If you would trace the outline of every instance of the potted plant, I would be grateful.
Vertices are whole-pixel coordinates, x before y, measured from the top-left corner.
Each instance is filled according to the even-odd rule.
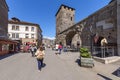
[[[90,52],[89,52],[88,48],[83,47],[81,48],[80,49],[80,61],[81,63],[80,64],[81,66],[92,67],[94,66],[94,63]]]

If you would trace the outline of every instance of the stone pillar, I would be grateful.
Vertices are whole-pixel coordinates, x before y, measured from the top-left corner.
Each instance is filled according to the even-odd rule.
[[[63,46],[66,46],[66,35],[63,35]]]
[[[117,46],[118,54],[120,57],[120,0],[117,0]]]

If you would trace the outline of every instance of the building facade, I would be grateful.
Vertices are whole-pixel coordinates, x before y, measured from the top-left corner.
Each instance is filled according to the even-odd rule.
[[[62,42],[63,45],[73,45],[75,46],[80,39],[80,45],[83,46],[91,46],[91,43],[93,46],[100,46],[100,42],[102,38],[106,38],[108,42],[109,47],[110,46],[112,46],[116,47],[116,52],[117,50],[116,54],[119,55],[120,55],[120,37],[119,35],[120,31],[119,27],[120,29],[120,8],[119,4],[120,6],[120,1],[118,0],[112,0],[107,4],[109,5],[107,5],[94,13],[90,15],[81,21],[71,26],[58,34],[56,34],[56,39],[58,42]],[[96,43],[96,40],[95,35],[98,35],[99,38]],[[56,30],[58,26],[56,24]],[[59,22],[60,21],[56,22],[59,23]],[[92,43],[90,42],[93,42],[93,45]],[[63,15],[65,14],[60,14]],[[57,13],[59,13],[58,11]],[[78,28],[79,26],[79,30]],[[62,41],[61,39],[62,37]],[[91,40],[92,37],[92,41]]]
[[[20,20],[16,18],[11,18],[13,19],[9,20],[8,24],[8,28],[9,38],[13,40],[15,40],[21,42],[21,44],[33,44],[40,45],[42,42],[42,31],[39,25],[34,23],[32,23],[21,21]]]
[[[43,46],[50,47],[52,46],[55,45],[55,41],[54,43],[55,40],[50,39],[46,38],[43,38],[42,43],[45,45]]]
[[[9,10],[8,5],[7,5],[5,0],[0,0],[0,39],[8,39],[7,33],[9,32],[7,32],[8,26],[7,28],[8,22],[8,12]]]

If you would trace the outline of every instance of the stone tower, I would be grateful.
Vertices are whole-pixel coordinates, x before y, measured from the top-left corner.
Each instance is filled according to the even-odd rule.
[[[73,25],[74,23],[74,19],[75,9],[62,4],[58,10],[55,16],[56,16],[56,37],[63,31],[67,29]]]

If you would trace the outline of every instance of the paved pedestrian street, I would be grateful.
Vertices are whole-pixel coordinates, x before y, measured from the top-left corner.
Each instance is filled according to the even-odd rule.
[[[37,68],[37,62],[35,57],[32,57],[30,53],[19,53],[12,55],[7,56],[9,57],[2,58],[1,56],[0,61],[0,80],[120,80],[120,77],[118,77],[112,74],[119,66],[120,65],[117,65],[119,62],[115,65],[115,63],[113,64],[103,64],[95,61],[95,66],[94,68],[90,68],[80,67],[77,62],[79,61],[79,53],[77,52],[71,53],[73,52],[62,52],[62,54],[60,55],[56,55],[54,50],[53,52],[50,48],[45,51],[45,53],[46,53],[44,61],[44,65],[41,71],[40,72]]]

